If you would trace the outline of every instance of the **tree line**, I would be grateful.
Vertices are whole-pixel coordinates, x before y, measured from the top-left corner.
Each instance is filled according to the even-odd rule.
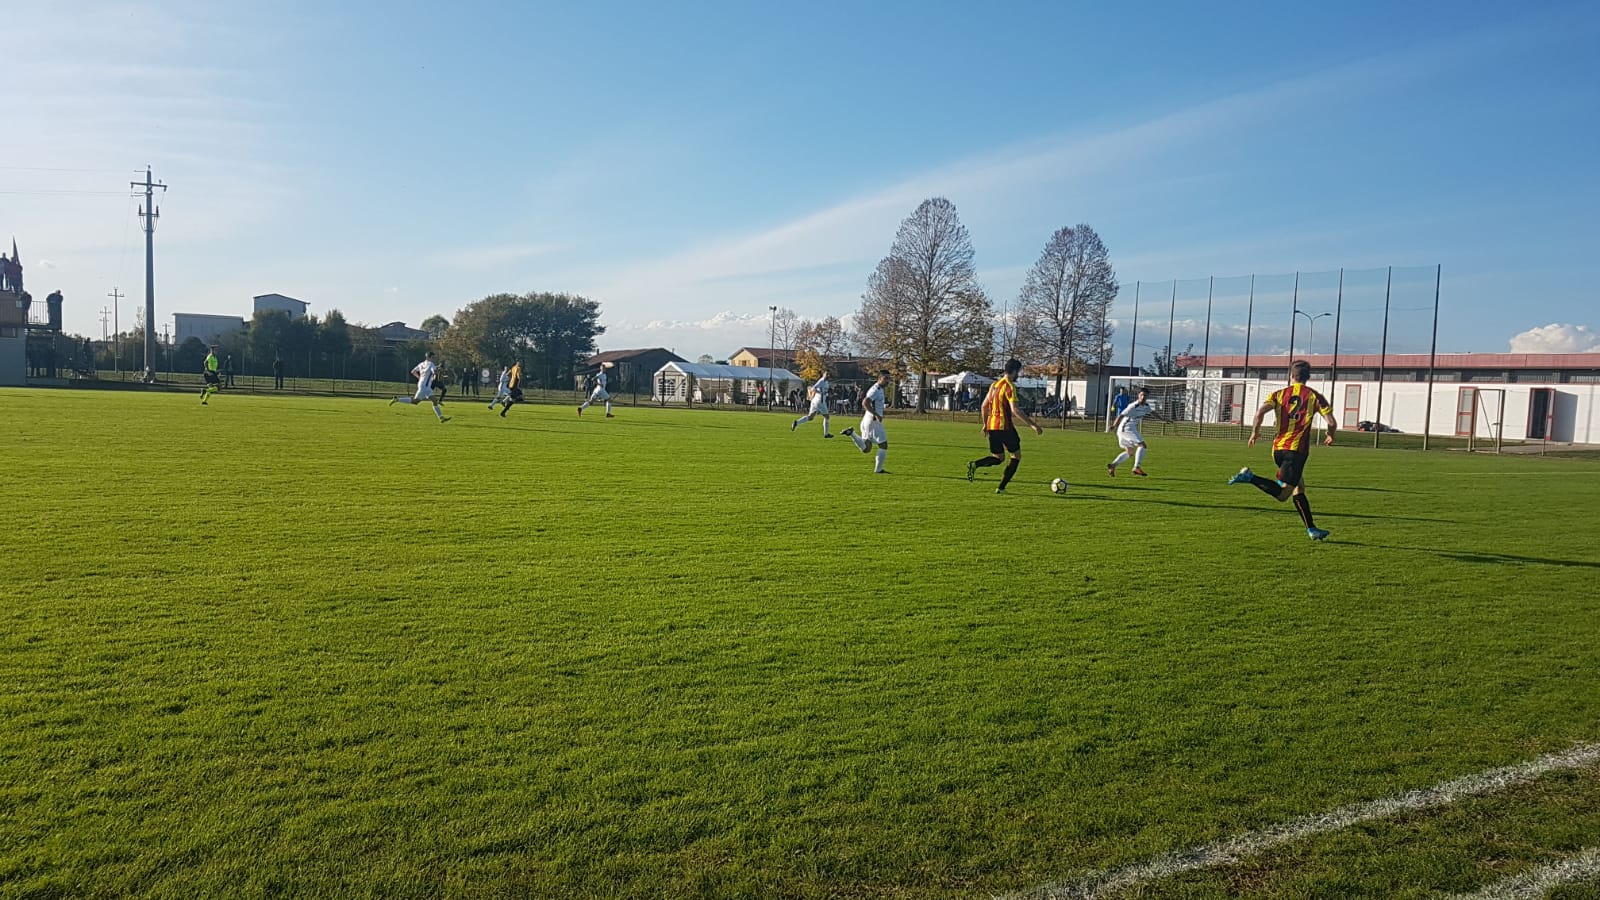
[[[464,306],[453,318],[431,316],[422,323],[428,339],[395,343],[386,341],[378,328],[348,322],[337,308],[319,318],[313,314],[293,319],[281,310],[257,311],[244,327],[216,339],[217,352],[238,376],[271,376],[279,363],[286,378],[406,381],[413,365],[432,349],[446,373],[463,368],[500,367],[521,356],[528,387],[563,388],[572,386],[574,373],[581,360],[595,352],[595,339],[605,330],[598,323],[600,304],[577,295],[533,291],[526,294],[495,294]],[[199,372],[210,347],[193,336],[170,350],[170,359],[157,360],[157,370]],[[142,329],[118,337],[123,369],[133,371],[142,368]],[[98,352],[96,363],[101,370],[113,367],[110,347]]]
[[[1050,368],[1060,395],[1064,379],[1111,360],[1114,326],[1108,315],[1119,289],[1107,246],[1089,224],[1061,227],[1050,236],[1014,301],[998,313],[977,277],[971,239],[952,202],[938,197],[925,200],[901,223],[889,252],[869,276],[852,332],[847,333],[840,319],[830,316],[816,322],[801,319],[788,309],[776,311],[773,328],[781,350],[789,352],[802,377],[813,379],[821,372],[824,360],[851,352],[885,360],[897,376],[915,375],[925,385],[931,372],[992,371],[1011,356]],[[918,391],[919,408],[925,409],[929,391]]]

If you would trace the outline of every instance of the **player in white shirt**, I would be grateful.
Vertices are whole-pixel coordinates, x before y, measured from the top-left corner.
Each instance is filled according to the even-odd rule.
[[[828,395],[829,383],[825,369],[809,390],[810,403],[809,412],[805,415],[793,421],[791,425],[791,431],[795,430],[799,425],[807,422],[820,415],[822,418],[825,438],[833,438],[829,426]]]
[[[433,351],[428,351],[421,362],[410,371],[417,380],[418,386],[414,397],[398,397],[391,399],[390,406],[395,403],[420,404],[426,401],[431,402],[433,409],[441,423],[446,422],[450,419],[443,415],[439,397],[435,393],[434,384],[438,371]]]
[[[883,421],[885,402],[885,388],[890,372],[884,369],[862,399],[863,411],[859,434],[847,427],[841,433],[850,438],[862,453],[869,453],[876,444],[877,450],[874,472],[878,474],[887,474],[884,464],[888,447]]]
[[[578,406],[578,414],[581,418],[583,410],[597,401],[604,401],[605,405],[607,418],[613,417],[610,396],[606,389],[608,378],[606,370],[612,367],[612,363],[606,362],[601,364],[601,368],[595,376],[595,387],[589,398],[583,403]]]
[[[1142,462],[1148,448],[1141,432],[1142,421],[1147,417],[1161,418],[1148,403],[1146,388],[1140,388],[1137,393],[1136,400],[1121,411],[1107,430],[1116,431],[1121,452],[1114,460],[1107,464],[1108,475],[1115,476],[1117,466],[1130,458],[1130,450],[1134,461],[1134,474],[1143,477],[1148,474],[1142,470]]]
[[[488,405],[489,410],[493,410],[495,406],[510,398],[510,389],[511,367],[505,365],[500,373],[495,396]]]

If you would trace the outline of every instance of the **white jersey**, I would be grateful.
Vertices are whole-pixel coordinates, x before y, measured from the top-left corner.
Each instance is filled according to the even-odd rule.
[[[438,371],[438,367],[434,364],[434,360],[424,359],[411,370],[411,375],[416,375],[416,400],[428,400],[434,398],[434,376]]]
[[[434,373],[438,371],[438,367],[434,364],[434,360],[424,359],[411,370],[411,375],[416,375],[416,390],[421,391],[432,391],[434,387]]]
[[[864,412],[882,418],[885,400],[885,392],[882,385],[874,384],[868,391],[863,399]]]
[[[509,393],[510,387],[510,367],[502,369],[499,378],[497,392],[503,394]]]
[[[1136,435],[1140,433],[1143,419],[1154,412],[1153,408],[1147,403],[1140,403],[1136,402],[1125,408],[1119,417],[1118,432],[1122,434],[1131,434]]]
[[[826,412],[827,394],[830,385],[825,377],[821,377],[812,387],[812,392],[811,407],[814,411],[821,412]]]

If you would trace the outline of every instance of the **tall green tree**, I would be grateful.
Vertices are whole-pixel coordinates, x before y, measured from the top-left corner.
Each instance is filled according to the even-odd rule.
[[[571,384],[573,372],[578,362],[595,351],[595,339],[605,330],[598,324],[599,304],[583,297],[560,293],[537,292],[520,295],[492,294],[458,311],[440,343],[445,355],[455,364],[500,364],[520,354],[529,380],[546,387]]]
[[[926,390],[929,372],[962,368],[986,369],[992,361],[993,343],[992,305],[978,281],[973,264],[974,251],[966,228],[961,224],[955,206],[946,198],[929,198],[901,223],[890,252],[871,275],[858,317],[857,340],[864,350],[893,359],[901,370],[918,374],[918,409],[925,412],[930,391]]]

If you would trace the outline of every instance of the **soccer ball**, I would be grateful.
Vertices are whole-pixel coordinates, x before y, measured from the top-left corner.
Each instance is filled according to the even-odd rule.
[[[1055,478],[1050,484],[1050,488],[1053,493],[1059,495],[1065,494],[1068,489],[1068,483],[1065,479],[1059,478]]]

